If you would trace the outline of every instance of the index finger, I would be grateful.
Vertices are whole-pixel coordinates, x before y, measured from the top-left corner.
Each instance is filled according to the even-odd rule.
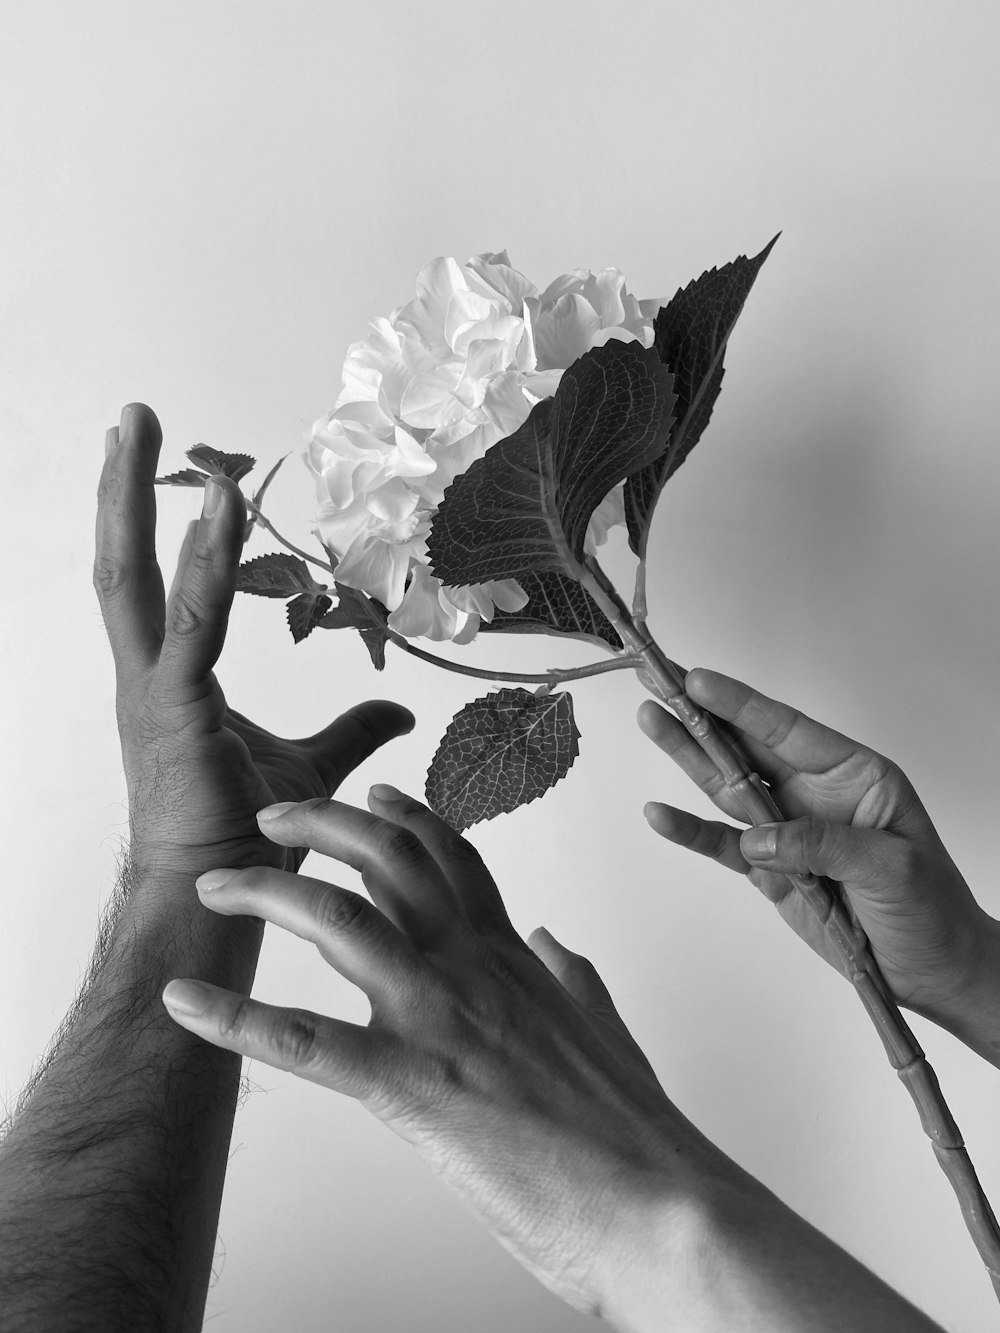
[[[266,819],[267,810],[258,814],[261,831],[272,841],[287,847],[308,847],[359,870],[374,902],[386,916],[418,946],[437,943],[466,918],[441,867],[416,834],[398,824],[335,800],[312,799],[285,807],[278,815]]]
[[[759,693],[746,684],[724,675],[698,667],[686,675],[685,690],[692,701],[734,726],[795,772],[822,774],[866,747],[810,718],[797,709]]]

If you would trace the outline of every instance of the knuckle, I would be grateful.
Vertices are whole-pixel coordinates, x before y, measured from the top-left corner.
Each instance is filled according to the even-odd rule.
[[[120,562],[109,556],[101,556],[96,559],[93,569],[93,584],[100,599],[110,599],[120,592],[127,582],[126,572]]]
[[[204,620],[199,608],[189,594],[182,590],[177,590],[171,602],[168,618],[168,628],[172,634],[183,638],[196,632],[202,627]]]
[[[306,1010],[293,1009],[282,1012],[273,1032],[271,1046],[283,1065],[292,1070],[302,1069],[314,1063],[319,1052],[320,1042],[317,1016]]]
[[[425,855],[424,846],[415,833],[405,827],[384,821],[373,834],[373,849],[377,857],[390,861],[420,861]]]
[[[341,935],[363,924],[367,913],[367,904],[363,898],[352,892],[337,889],[332,886],[321,891],[314,907],[316,923],[321,933],[325,935]]]
[[[481,856],[477,849],[469,842],[460,836],[454,835],[446,837],[441,847],[441,854],[449,863],[459,869],[472,870],[482,868],[484,863]]]
[[[242,1043],[251,1035],[250,1031],[252,1018],[252,1004],[249,997],[245,996],[240,998],[235,1008],[225,1023],[220,1028],[220,1036],[238,1046]]]

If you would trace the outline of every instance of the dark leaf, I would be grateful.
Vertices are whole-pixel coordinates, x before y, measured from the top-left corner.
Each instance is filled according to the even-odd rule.
[[[724,372],[723,361],[726,344],[761,267],[776,242],[777,236],[752,260],[742,256],[720,269],[711,269],[677,293],[656,316],[654,349],[674,378],[676,420],[661,456],[630,477],[625,486],[625,506],[630,546],[637,555],[644,557],[653,511],[664,485],[685,460],[707,425],[719,393]]]
[[[385,647],[388,640],[387,610],[380,602],[357,589],[335,582],[334,586],[339,596],[339,605],[327,613],[317,622],[320,627],[334,629],[353,627],[357,628],[366,647],[376,670],[383,670],[385,663]]]
[[[155,484],[203,488],[206,480],[206,473],[190,469],[185,469],[176,473],[154,479]]]
[[[510,811],[539,797],[567,773],[578,754],[579,733],[575,724],[571,697],[567,692],[538,696],[521,688],[500,690],[469,703],[452,719],[431,764],[426,782],[426,798],[432,810],[459,832],[475,823]]]
[[[481,621],[479,631],[552,633],[578,638],[589,642],[600,641],[619,651],[623,646],[617,632],[587,592],[578,582],[558,572],[549,571],[538,574],[521,574],[517,580],[529,597],[528,603],[516,612],[495,611],[492,622]]]
[[[521,427],[478,459],[448,488],[430,529],[428,548],[432,572],[450,587],[552,570],[577,579],[584,553],[584,538],[593,511],[620,480],[659,457],[670,425],[673,401],[671,377],[653,350],[634,342],[611,341],[584,354],[564,372],[554,397],[537,403]]]
[[[314,593],[324,592],[324,587],[313,578],[305,561],[289,553],[277,553],[254,558],[239,565],[237,573],[237,590],[256,595],[270,597],[287,598],[301,592]]]
[[[243,454],[232,454],[221,451],[204,444],[199,444],[186,451],[186,456],[203,467],[207,473],[220,473],[229,477],[238,482],[256,466],[256,460],[251,456]]]
[[[323,618],[332,606],[332,599],[324,594],[302,593],[289,602],[286,608],[288,623],[296,643],[302,641]]]

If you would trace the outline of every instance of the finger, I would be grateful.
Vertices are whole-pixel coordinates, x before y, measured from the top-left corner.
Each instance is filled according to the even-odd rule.
[[[438,864],[414,832],[395,823],[337,801],[309,800],[300,803],[270,807],[281,812],[267,819],[267,810],[258,814],[259,825],[265,836],[282,846],[307,847],[359,870],[365,885],[379,909],[418,946],[433,944],[452,932],[462,916],[450,885]]]
[[[391,1005],[426,975],[426,964],[406,938],[365,898],[328,882],[264,866],[209,871],[195,881],[203,906],[223,915],[247,915],[260,918],[316,945],[325,961],[374,1000]]]
[[[399,1060],[398,1044],[388,1035],[308,1011],[272,1006],[200,981],[174,979],[161,994],[169,1013],[181,1026],[215,1045],[362,1100],[373,1095],[385,1080],[385,1071]]]
[[[638,723],[645,734],[680,767],[682,771],[726,813],[735,818],[744,818],[742,803],[727,785],[719,770],[679,720],[651,699],[641,705],[637,714]]]
[[[165,692],[183,700],[195,694],[213,669],[222,651],[235,590],[238,565],[243,546],[242,535],[247,509],[240,488],[231,478],[215,475],[206,482],[203,513],[178,568],[166,613],[166,624],[157,677]]]
[[[154,667],[164,632],[164,586],[155,551],[156,506],[154,480],[163,435],[155,414],[143,404],[135,403],[124,407],[118,432],[109,431],[106,440],[106,457],[98,492],[93,579],[117,667],[130,672]]]
[[[747,685],[724,675],[700,668],[688,673],[685,690],[693,701],[733,725],[796,772],[809,773],[823,772],[849,758],[861,748],[858,743],[810,718],[795,708],[760,694]]]
[[[814,817],[804,817],[787,823],[764,825],[744,831],[741,838],[741,854],[750,864],[772,872],[791,874],[812,873],[867,889],[877,896],[884,897],[886,887],[907,876],[900,876],[901,857],[910,855],[903,841],[896,835],[883,830],[856,828],[846,824],[830,823]]]
[[[688,812],[657,802],[648,802],[644,808],[644,815],[651,828],[661,836],[681,847],[699,854],[741,874],[746,874],[750,867],[740,851],[740,830],[724,823],[706,820]]]
[[[514,932],[496,884],[476,848],[423,804],[386,784],[377,784],[369,791],[369,803],[374,812],[415,833],[440,867],[470,923],[482,933]]]
[[[318,768],[328,791],[332,795],[347,775],[389,741],[412,730],[415,723],[414,715],[406,708],[387,699],[362,702],[349,709],[323,730],[308,739],[306,745]]]
[[[618,1011],[611,996],[593,963],[585,957],[572,952],[563,945],[544,927],[539,927],[528,936],[527,943],[566,991],[586,1009],[609,1022],[634,1044],[634,1040]]]

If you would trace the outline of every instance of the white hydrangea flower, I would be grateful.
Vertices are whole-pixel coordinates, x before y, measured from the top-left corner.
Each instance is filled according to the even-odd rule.
[[[349,347],[340,395],[330,413],[316,422],[304,460],[315,476],[318,502],[317,533],[338,556],[337,580],[373,595],[390,610],[389,626],[405,636],[468,642],[496,610],[519,610],[528,598],[514,579],[498,580],[463,588],[444,588],[428,569],[426,538],[446,487],[494,444],[520,427],[535,403],[555,393],[563,371],[583,353],[614,338],[653,345],[653,319],[662,301],[638,301],[626,291],[624,275],[612,267],[596,274],[581,269],[559,277],[542,293],[511,265],[506,252],[479,254],[462,266],[453,258],[435,258],[418,273],[414,300],[371,324],[369,336]],[[595,511],[587,542],[602,544],[610,527],[625,520],[620,486]]]

